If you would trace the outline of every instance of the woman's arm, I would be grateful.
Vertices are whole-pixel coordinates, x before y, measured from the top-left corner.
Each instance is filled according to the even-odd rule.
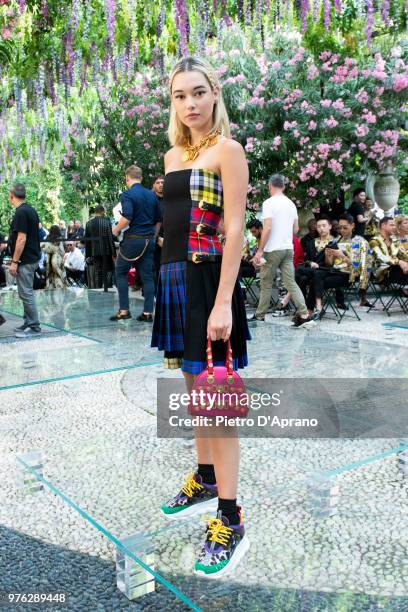
[[[244,223],[248,184],[248,167],[243,149],[239,143],[228,139],[221,145],[220,162],[220,168],[223,186],[224,204],[225,245],[224,245],[220,280],[215,303],[208,322],[207,331],[212,340],[222,339],[227,340],[231,334],[232,322],[232,313],[231,308],[232,296],[240,265],[244,236]]]

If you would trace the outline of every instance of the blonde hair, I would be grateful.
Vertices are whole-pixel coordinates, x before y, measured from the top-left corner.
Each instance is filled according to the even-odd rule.
[[[408,215],[401,214],[401,215],[396,216],[395,219],[397,230],[398,234],[400,232],[403,221],[408,219]]]
[[[203,74],[210,86],[212,91],[218,89],[218,98],[214,105],[213,112],[213,121],[212,130],[220,129],[222,134],[228,138],[230,135],[230,130],[228,114],[222,96],[221,85],[217,76],[211,65],[206,61],[200,58],[194,57],[187,57],[178,61],[171,72],[169,80],[170,96],[172,92],[172,86],[174,78],[178,73],[193,71],[197,71]],[[169,140],[172,146],[185,144],[188,140],[190,133],[189,128],[182,123],[177,116],[174,106],[171,104],[168,132]]]
[[[131,166],[127,168],[125,172],[125,176],[126,176],[133,180],[141,180],[142,178],[142,171],[139,167],[135,165],[131,165]]]

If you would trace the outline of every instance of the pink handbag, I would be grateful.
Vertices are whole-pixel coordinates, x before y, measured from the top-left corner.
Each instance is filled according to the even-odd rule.
[[[211,340],[208,338],[206,351],[207,355],[207,369],[203,370],[196,378],[193,385],[189,410],[189,414],[195,416],[205,416],[246,417],[248,413],[248,397],[245,388],[244,382],[241,378],[233,369],[233,359],[231,345],[229,340],[227,341],[226,362],[224,366],[214,366],[212,352]]]

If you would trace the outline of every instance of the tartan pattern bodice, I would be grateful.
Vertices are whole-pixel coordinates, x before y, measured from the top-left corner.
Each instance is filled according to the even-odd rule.
[[[166,263],[189,260],[195,261],[195,255],[200,254],[211,256],[209,261],[220,260],[222,253],[222,246],[218,232],[218,227],[223,215],[223,193],[221,177],[212,171],[203,169],[183,169],[167,173],[164,183],[164,197],[163,201],[164,215],[163,222],[164,240],[161,263]]]
[[[209,170],[193,169],[191,173],[190,182],[190,189],[192,204],[190,220],[192,226],[199,224],[212,228],[216,230],[221,220],[223,211],[223,193],[221,179],[217,174]],[[218,234],[210,235],[201,234],[191,228],[190,231],[188,245],[188,254],[191,255],[195,252],[201,253],[222,255],[222,246]]]

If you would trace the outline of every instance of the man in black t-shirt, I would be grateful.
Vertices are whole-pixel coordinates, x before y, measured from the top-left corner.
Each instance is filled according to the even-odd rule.
[[[3,261],[4,257],[7,247],[7,242],[2,234],[0,232],[0,288],[5,287],[6,285],[6,278],[5,271],[3,265]]]
[[[15,211],[10,230],[10,248],[12,259],[10,267],[10,274],[16,277],[17,282],[18,294],[23,303],[24,309],[24,323],[15,329],[16,337],[28,337],[38,335],[41,331],[33,288],[34,274],[39,262],[41,254],[39,235],[39,218],[37,212],[25,202],[26,194],[25,186],[21,184],[15,184],[9,194],[9,200]]]
[[[5,272],[3,266],[3,261],[4,253],[7,247],[7,243],[5,241],[4,237],[0,232],[0,288],[6,286],[6,279]],[[0,314],[0,325],[4,324],[6,320],[3,316],[3,315]]]
[[[353,193],[353,199],[352,203],[346,212],[353,217],[355,227],[354,234],[357,235],[364,236],[366,223],[370,220],[365,215],[365,209],[364,205],[366,198],[366,194],[364,188],[356,188]]]

